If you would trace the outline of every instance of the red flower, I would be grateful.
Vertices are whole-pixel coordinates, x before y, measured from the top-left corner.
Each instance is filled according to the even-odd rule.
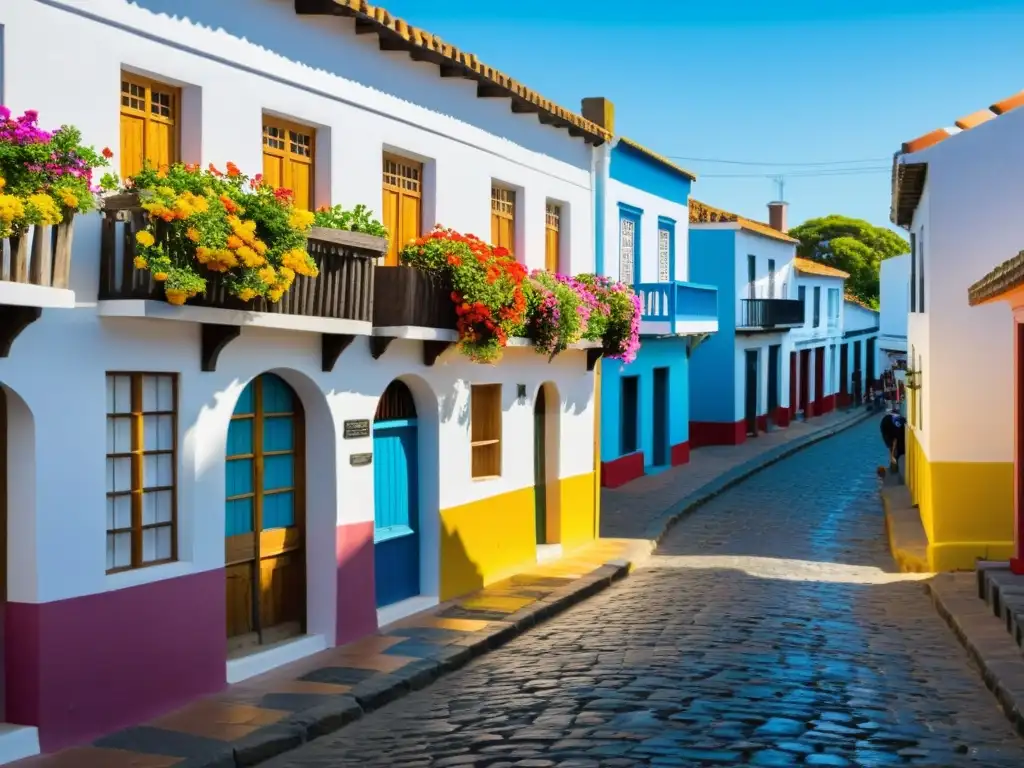
[[[238,208],[237,204],[229,197],[225,195],[221,195],[220,199],[226,211],[230,214],[237,212]]]
[[[228,177],[236,177],[241,175],[241,172],[237,165],[230,161],[226,163],[227,172]]]
[[[109,159],[113,157],[113,152],[109,147],[105,147],[102,151],[103,158]]]
[[[216,168],[212,162],[208,165],[208,169],[210,173],[217,177],[223,176],[224,174]]]
[[[275,198],[280,202],[286,204],[290,203],[293,197],[293,193],[290,189],[279,187],[274,190]]]

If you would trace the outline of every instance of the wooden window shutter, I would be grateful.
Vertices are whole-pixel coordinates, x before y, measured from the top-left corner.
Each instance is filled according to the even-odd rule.
[[[545,269],[550,272],[555,273],[559,272],[560,258],[559,246],[560,230],[560,219],[561,207],[553,203],[547,203],[546,207],[545,228]]]
[[[154,168],[178,162],[178,119],[181,97],[180,89],[141,77],[122,73],[121,83],[120,140],[121,175],[125,178],[133,176],[141,170],[147,162]]]
[[[505,248],[514,253],[515,209],[515,191],[492,185],[491,200],[491,235],[492,245]]]
[[[501,476],[502,409],[500,384],[471,385],[471,475],[474,479]]]
[[[417,239],[422,234],[422,177],[423,167],[420,163],[385,153],[383,160],[383,223],[389,234],[389,249],[385,257],[385,266],[395,266],[399,264],[399,253],[409,241]]]
[[[314,195],[315,129],[264,115],[263,122],[263,174],[265,182],[274,186],[289,189],[293,192],[295,208],[312,210]]]

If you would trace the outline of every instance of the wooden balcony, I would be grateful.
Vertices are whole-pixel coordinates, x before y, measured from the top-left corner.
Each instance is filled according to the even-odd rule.
[[[424,363],[431,366],[440,354],[457,340],[457,317],[451,297],[452,286],[439,277],[411,267],[399,266],[395,267],[379,267],[375,276],[373,306],[373,335],[370,348],[374,358],[379,358],[394,339],[401,338],[422,340],[424,344]]]
[[[360,233],[313,227],[306,247],[320,270],[317,278],[297,276],[292,286],[276,304],[260,298],[246,303],[227,292],[221,273],[206,273],[207,289],[183,306],[173,306],[165,302],[162,284],[154,280],[150,272],[134,268],[136,233],[146,225],[146,214],[135,195],[121,195],[105,200],[101,238],[99,294],[101,316],[142,317],[202,323],[203,329],[202,370],[214,370],[218,353],[228,342],[239,335],[241,326],[267,327],[323,334],[323,370],[331,370],[339,354],[359,335],[368,335],[372,332],[375,262],[387,249],[387,240]]]
[[[75,297],[69,286],[74,219],[70,213],[63,222],[54,226],[33,225],[21,235],[0,239],[0,357],[7,357],[13,342],[23,330],[40,317],[43,308],[74,308]]]

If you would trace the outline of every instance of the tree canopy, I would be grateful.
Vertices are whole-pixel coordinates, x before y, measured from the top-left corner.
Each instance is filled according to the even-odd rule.
[[[898,234],[886,228],[875,226],[864,220],[834,214],[825,217],[810,219],[789,230],[788,234],[800,241],[797,250],[798,256],[831,266],[849,273],[850,277],[846,282],[846,291],[877,309],[879,300],[879,280],[880,264],[882,260],[909,252],[909,243]]]

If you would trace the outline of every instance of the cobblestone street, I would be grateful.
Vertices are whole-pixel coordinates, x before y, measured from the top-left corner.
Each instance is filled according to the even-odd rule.
[[[917,575],[895,573],[885,542],[874,468],[885,458],[876,420],[872,419],[782,461],[715,499],[675,527],[654,557],[628,579],[427,688],[398,701],[329,736],[267,764],[276,768],[326,768],[330,766],[574,766],[894,766],[1024,766],[1024,748],[954,637],[933,608]]]

